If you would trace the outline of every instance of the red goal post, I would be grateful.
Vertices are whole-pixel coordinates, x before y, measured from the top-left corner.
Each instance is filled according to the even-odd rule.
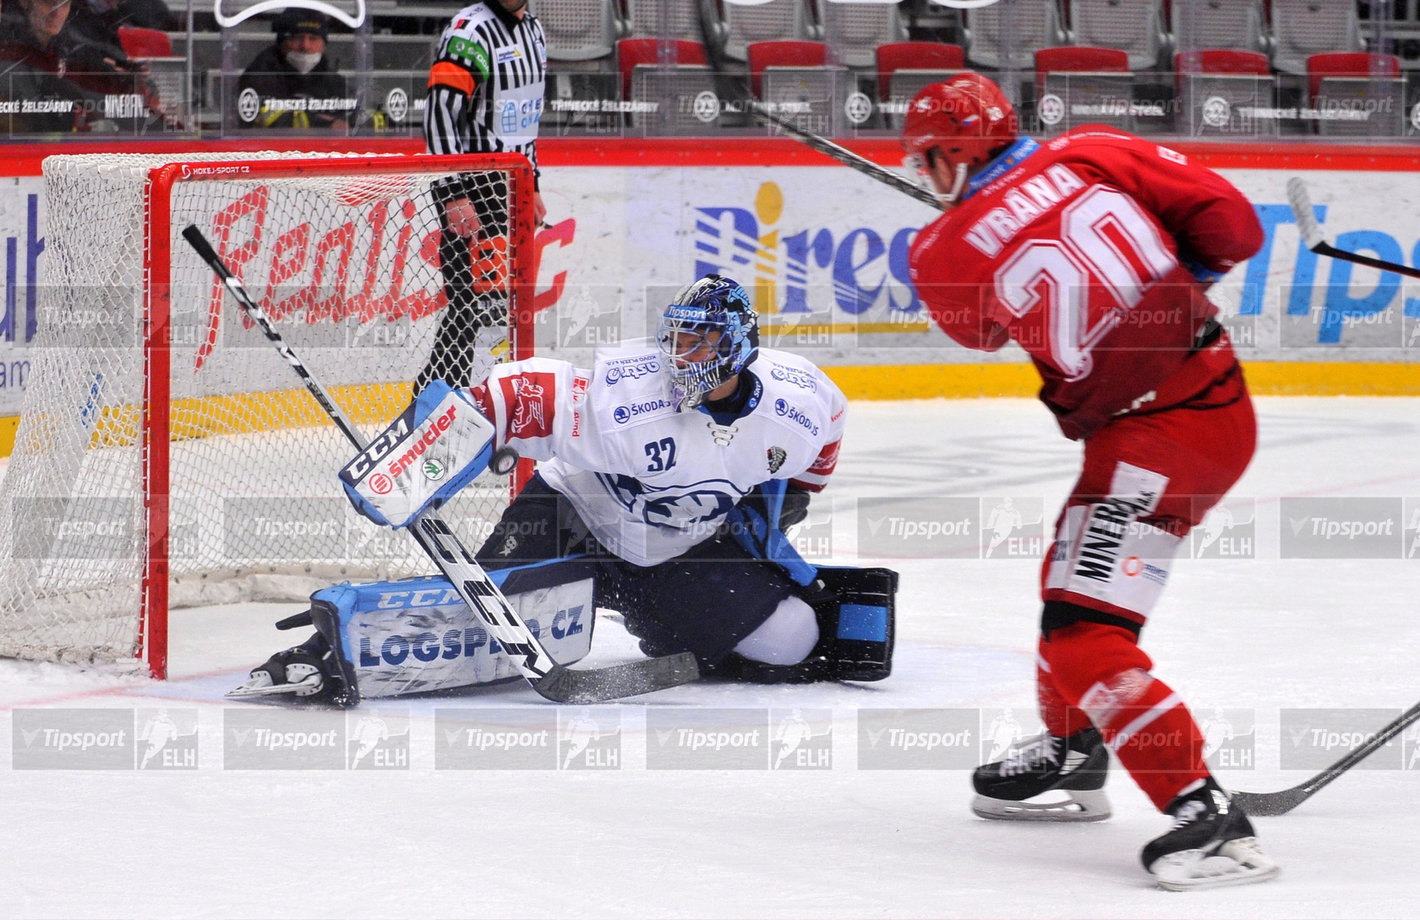
[[[429,565],[408,536],[377,528],[350,510],[335,475],[351,450],[258,329],[250,328],[207,267],[179,236],[185,226],[196,223],[357,425],[371,434],[404,408],[436,339],[453,327],[448,290],[505,319],[474,336],[476,368],[533,354],[533,176],[523,156],[325,156],[262,153],[209,159],[113,154],[50,157],[44,163],[48,220],[32,372],[11,461],[0,490],[9,526],[0,538],[0,655],[83,662],[140,659],[154,678],[167,676],[169,609],[244,599],[299,599],[331,581],[424,574]],[[446,518],[476,547],[508,500],[507,485],[500,481],[475,484],[446,508]],[[441,231],[442,201],[461,193],[475,196],[486,230],[471,240],[450,240]],[[446,280],[440,267],[451,245],[466,246],[472,276]]]

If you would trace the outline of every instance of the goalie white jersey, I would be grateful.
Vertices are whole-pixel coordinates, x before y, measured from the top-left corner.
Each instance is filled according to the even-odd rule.
[[[715,534],[733,507],[755,486],[770,479],[785,479],[809,491],[821,491],[835,466],[845,421],[846,400],[839,388],[811,362],[786,352],[762,349],[740,384],[752,388],[738,413],[713,415],[707,409],[674,412],[660,353],[653,341],[638,340],[598,354],[590,372],[559,360],[535,358],[498,366],[472,396],[495,426],[497,443],[537,461],[544,480],[569,500],[599,542],[624,560],[647,567],[674,557]]]

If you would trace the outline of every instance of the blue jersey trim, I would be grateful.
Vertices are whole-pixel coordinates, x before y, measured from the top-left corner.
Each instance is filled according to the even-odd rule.
[[[1022,137],[1005,150],[968,181],[967,191],[963,198],[968,198],[1021,164],[1026,159],[1037,151],[1040,147],[1038,142],[1028,137]]]

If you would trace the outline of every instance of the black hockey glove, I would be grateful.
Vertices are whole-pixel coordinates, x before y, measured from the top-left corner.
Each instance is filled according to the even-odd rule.
[[[777,526],[782,532],[804,521],[807,516],[811,493],[792,484],[788,484],[785,488]],[[756,512],[762,518],[768,518],[767,502],[762,486],[757,486],[741,500],[740,506]]]

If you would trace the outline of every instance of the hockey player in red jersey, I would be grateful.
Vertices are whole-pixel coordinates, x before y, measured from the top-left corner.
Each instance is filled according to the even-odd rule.
[[[1044,562],[1037,684],[1045,734],[974,773],[974,812],[986,818],[1067,821],[1101,820],[1110,814],[1103,788],[1110,749],[1156,806],[1174,818],[1172,829],[1143,848],[1142,863],[1165,887],[1182,889],[1259,880],[1275,875],[1279,868],[1260,848],[1249,821],[1210,774],[1204,761],[1202,733],[1178,695],[1156,676],[1138,641],[1183,538],[1244,472],[1255,448],[1256,422],[1242,372],[1205,288],[1261,247],[1262,229],[1250,203],[1224,179],[1173,151],[1111,129],[1083,128],[1042,144],[1020,134],[1013,106],[991,80],[969,72],[923,89],[908,107],[901,140],[948,210],[918,234],[909,256],[913,282],[935,321],[953,340],[969,348],[993,351],[1013,340],[1026,352],[1043,380],[1040,396],[1067,437],[1084,442],[1083,469],[1057,521],[1055,538]]]

